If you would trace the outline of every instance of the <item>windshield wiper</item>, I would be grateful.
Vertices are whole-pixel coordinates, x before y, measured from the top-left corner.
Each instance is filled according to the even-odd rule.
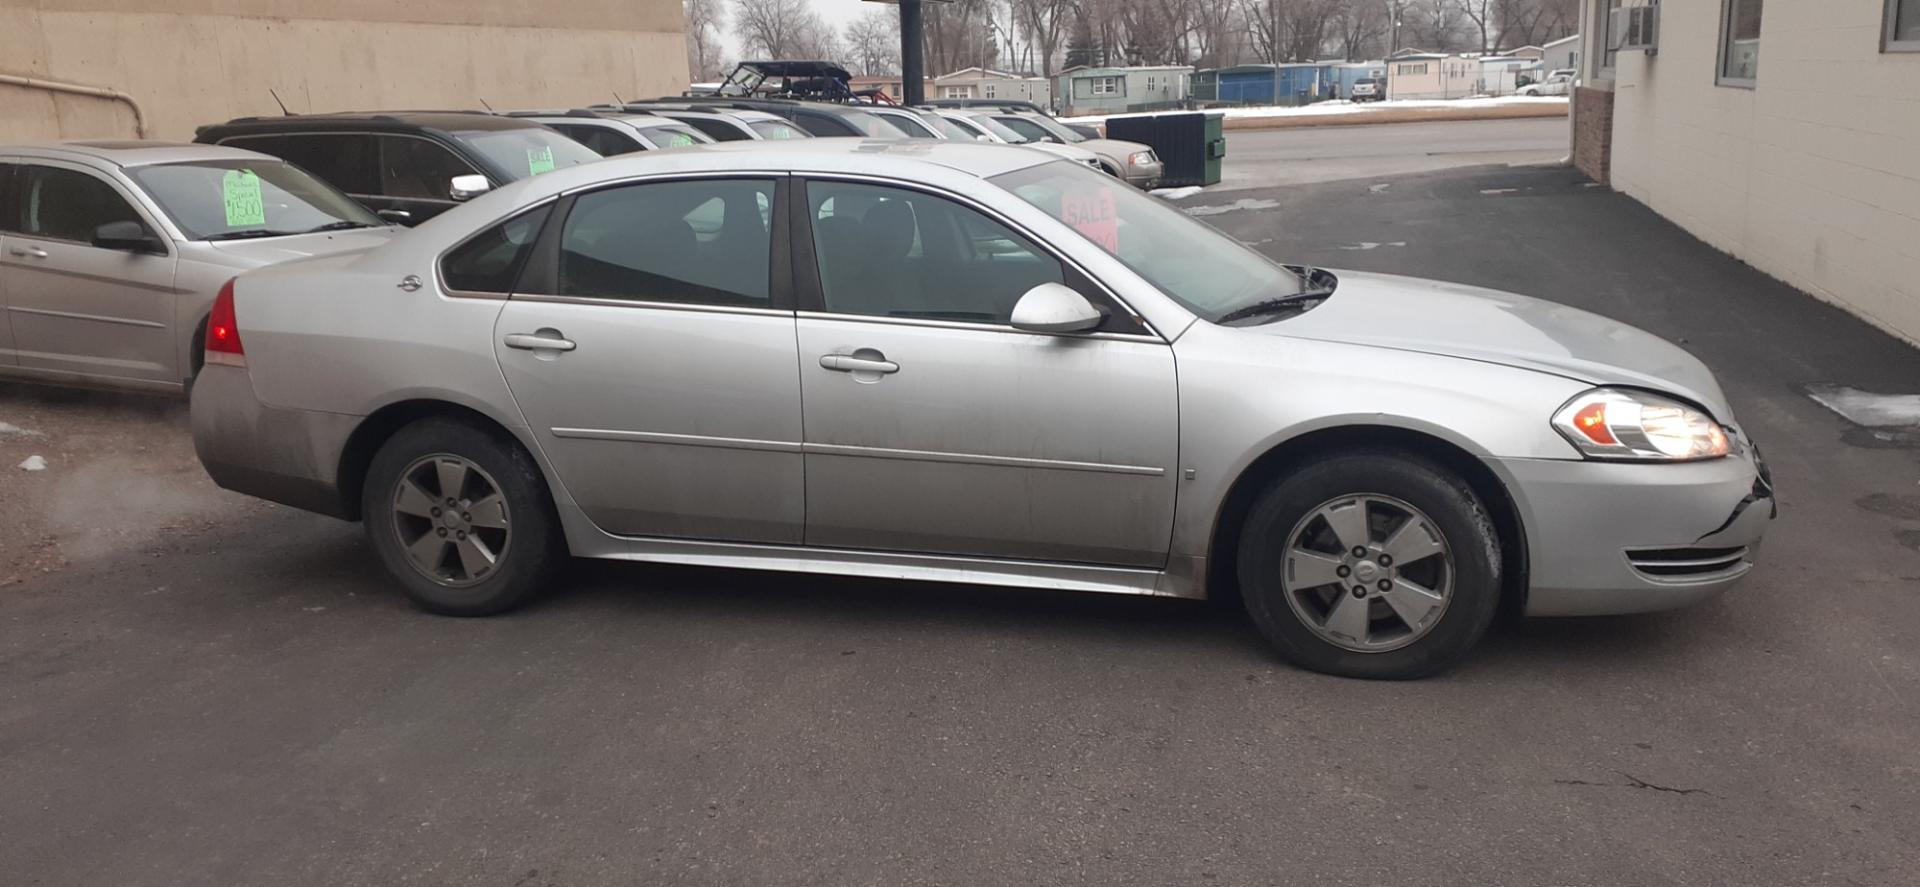
[[[385,225],[378,225],[352,220],[343,220],[324,224],[310,229],[303,233],[317,233],[330,231],[366,228],[389,227]]]
[[[248,229],[211,234],[201,239],[208,242],[217,241],[291,236],[302,232],[283,231],[266,229]]]
[[[1215,323],[1224,324],[1261,315],[1304,311],[1333,294],[1333,288],[1315,288],[1284,296],[1255,302],[1224,314]]]

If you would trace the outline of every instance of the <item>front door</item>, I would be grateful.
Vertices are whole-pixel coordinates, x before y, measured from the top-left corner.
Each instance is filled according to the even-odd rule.
[[[587,516],[608,534],[798,544],[804,524],[799,389],[793,315],[782,275],[770,271],[787,265],[778,195],[783,183],[771,178],[708,178],[615,186],[563,201],[541,242],[551,273],[528,273],[498,319],[495,348],[512,393],[547,458]]]
[[[1164,566],[1169,545],[1176,483],[1177,399],[1172,349],[1145,330],[1110,321],[1111,329],[1091,335],[1046,335],[1015,330],[1008,324],[1015,301],[1040,282],[1068,282],[1099,303],[1105,298],[1030,240],[973,208],[923,191],[817,179],[806,186],[817,292],[806,292],[798,325],[806,452],[807,543],[811,545],[1146,567]]]
[[[0,224],[0,277],[17,364],[22,368],[72,373],[89,377],[157,382],[179,382],[174,283],[175,255],[100,248],[92,245],[95,231],[106,223],[133,221],[152,234],[158,227],[109,179],[81,167],[47,162],[22,162],[15,172],[11,213]]]

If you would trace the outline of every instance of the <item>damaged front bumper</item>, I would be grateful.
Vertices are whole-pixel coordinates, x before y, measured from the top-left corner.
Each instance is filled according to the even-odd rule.
[[[1589,461],[1499,460],[1495,466],[1505,477],[1527,531],[1529,589],[1525,611],[1530,616],[1608,615],[1657,611],[1691,605],[1725,591],[1752,571],[1764,531],[1777,510],[1770,478],[1756,449],[1748,443],[1724,459],[1676,464],[1644,464]]]

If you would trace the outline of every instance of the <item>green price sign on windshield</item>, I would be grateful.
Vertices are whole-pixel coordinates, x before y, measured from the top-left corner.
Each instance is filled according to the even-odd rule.
[[[555,170],[555,164],[551,147],[527,148],[528,171],[530,176],[535,176]]]
[[[266,221],[260,180],[257,174],[246,169],[228,171],[222,178],[226,225],[231,228],[244,228],[265,226]]]

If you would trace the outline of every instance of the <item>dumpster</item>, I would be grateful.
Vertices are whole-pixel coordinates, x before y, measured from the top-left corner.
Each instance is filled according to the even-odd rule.
[[[1159,186],[1168,187],[1215,184],[1221,181],[1221,164],[1226,152],[1222,115],[1217,113],[1183,112],[1116,117],[1105,120],[1106,133],[1109,138],[1143,143],[1151,147],[1166,167]]]

